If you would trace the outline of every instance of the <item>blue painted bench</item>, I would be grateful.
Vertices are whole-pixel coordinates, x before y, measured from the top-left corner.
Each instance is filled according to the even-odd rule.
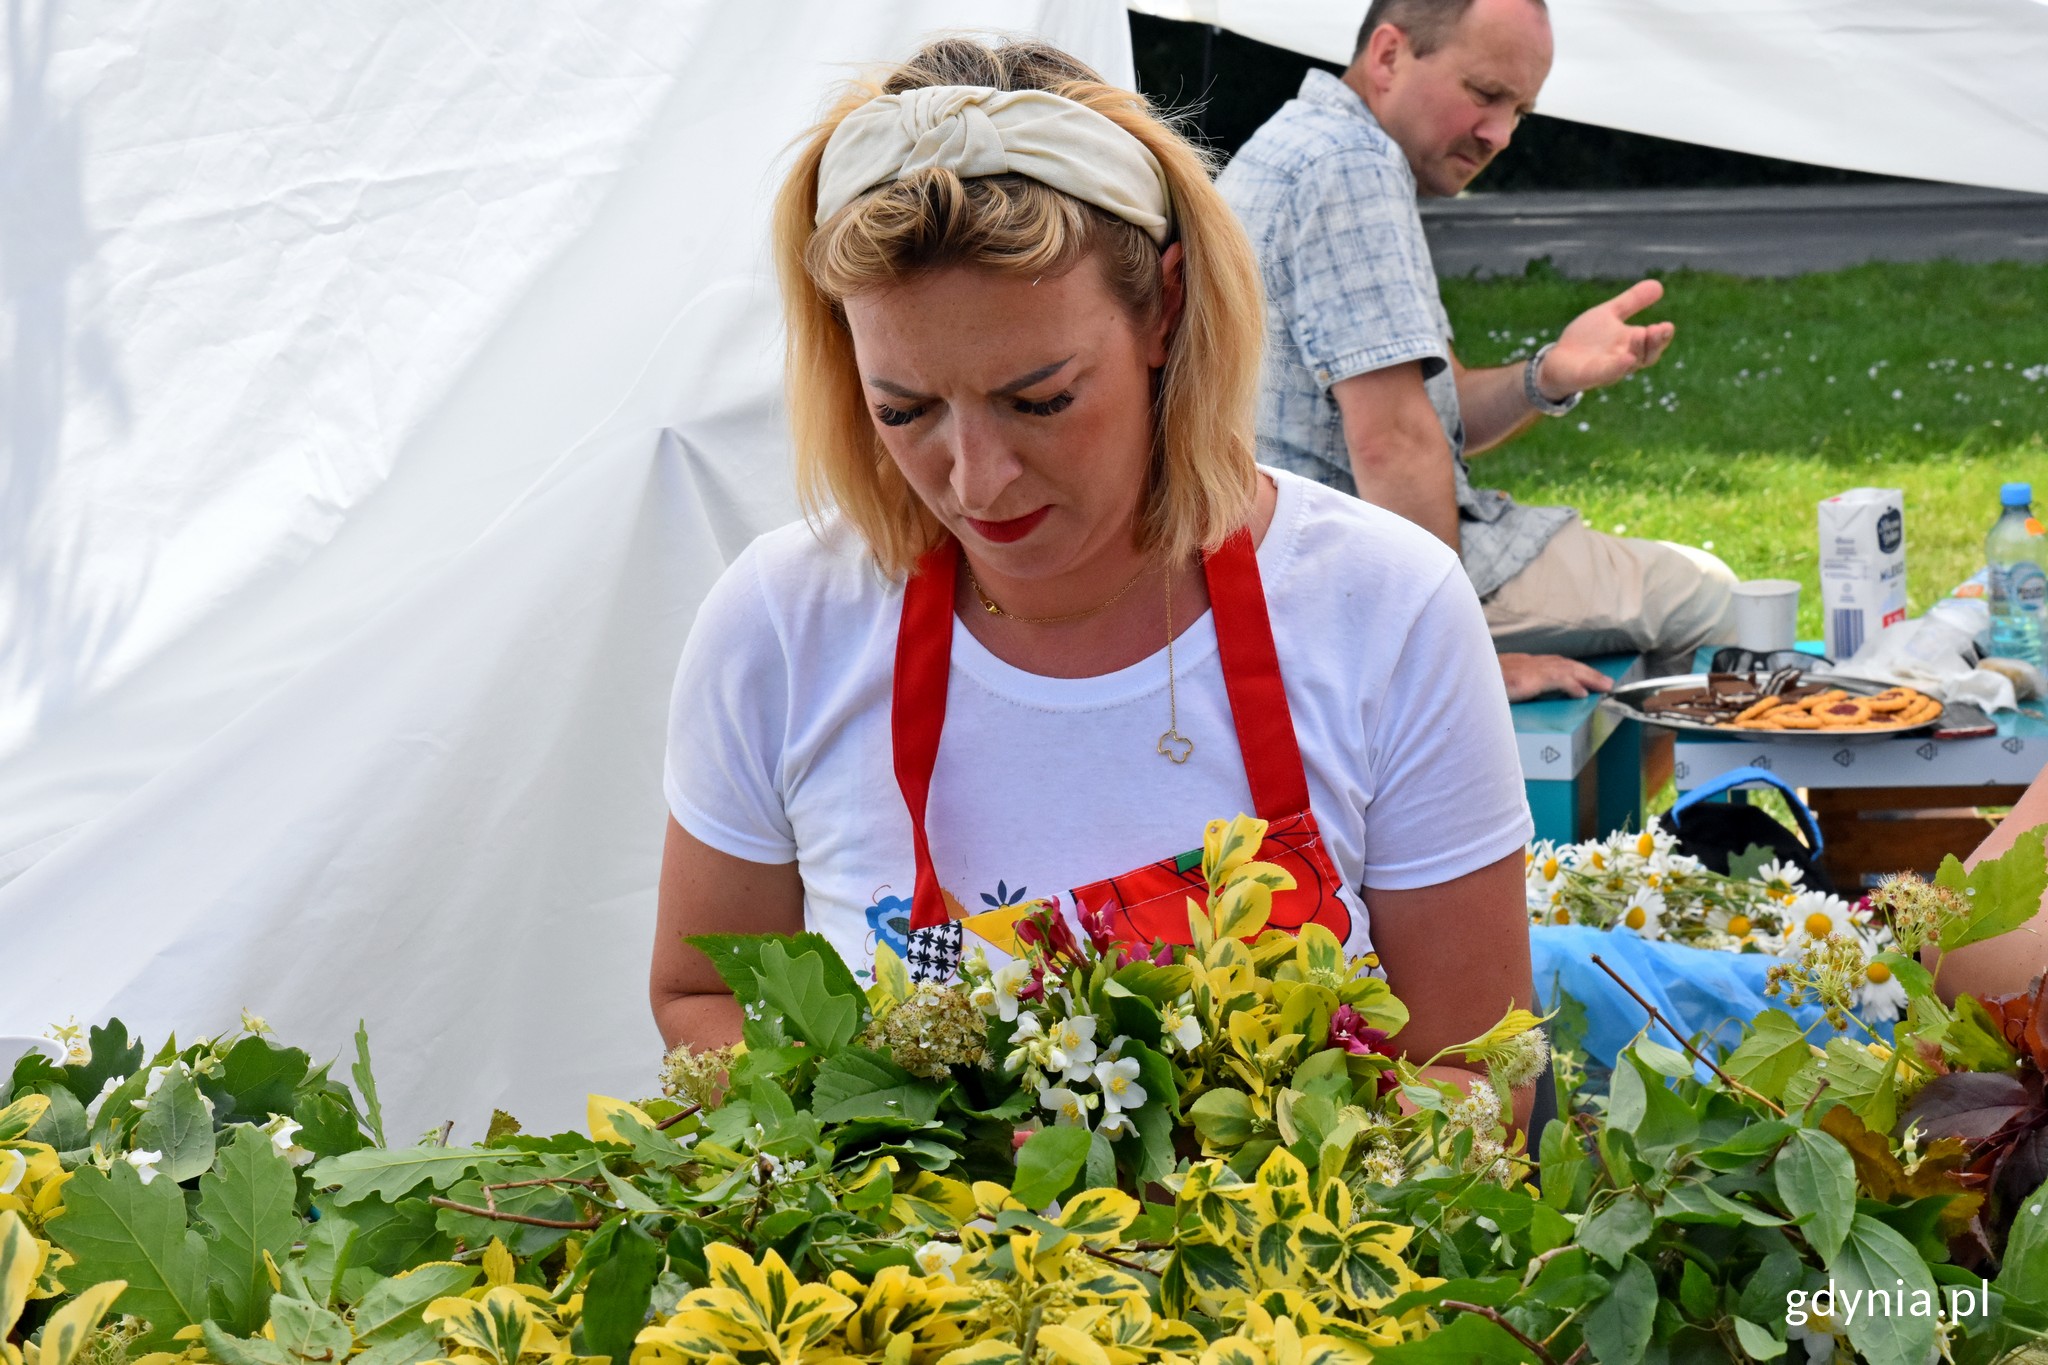
[[[1550,698],[1512,704],[1511,712],[1536,838],[1569,843],[1639,824],[1643,797],[1643,738],[1640,724],[1623,720],[1600,706],[1600,693],[1580,699]],[[1644,659],[1638,654],[1615,654],[1585,660],[1619,685],[1644,676]]]

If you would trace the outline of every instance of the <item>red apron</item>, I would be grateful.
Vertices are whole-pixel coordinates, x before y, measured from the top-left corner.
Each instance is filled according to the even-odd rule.
[[[1315,921],[1345,942],[1352,917],[1339,892],[1341,882],[1317,828],[1275,648],[1254,548],[1248,531],[1240,530],[1203,561],[1228,699],[1256,813],[1269,827],[1257,858],[1283,866],[1294,878],[1296,887],[1275,897],[1269,924],[1290,931]],[[923,556],[907,585],[899,626],[892,697],[894,769],[911,818],[916,875],[910,925],[908,966],[918,980],[949,980],[961,955],[961,925],[949,918],[930,854],[925,816],[946,706],[959,552],[958,542],[949,537]],[[1199,848],[1072,891],[1076,912],[1107,908],[1120,939],[1137,945],[1189,942],[1186,900],[1207,903]]]

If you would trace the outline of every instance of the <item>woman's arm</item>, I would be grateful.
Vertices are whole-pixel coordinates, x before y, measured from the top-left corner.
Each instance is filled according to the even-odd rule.
[[[1475,1039],[1494,1026],[1511,1007],[1535,1008],[1526,908],[1524,855],[1519,850],[1490,865],[1442,884],[1405,890],[1366,888],[1372,940],[1392,989],[1410,1009],[1411,1022],[1397,1037],[1405,1056],[1420,1063],[1445,1048]],[[1514,1127],[1525,1129],[1535,1093],[1533,1083],[1513,1092]],[[1431,1071],[1439,1078],[1464,1082],[1477,1073],[1461,1067],[1439,1065]]]
[[[1923,964],[1939,969],[1938,995],[1950,1005],[1963,991],[1981,997],[2016,993],[2027,989],[2034,977],[2048,970],[2048,895],[2044,895],[2043,906],[2028,923],[2009,933],[1943,954],[1931,947],[1921,953]],[[2029,786],[2013,809],[1964,861],[1972,868],[2009,850],[2024,832],[2039,839],[2041,827],[2048,824],[2048,770]]]
[[[692,836],[670,816],[659,887],[657,926],[650,976],[650,997],[655,1020],[668,1048],[686,1043],[700,1049],[718,1048],[740,1041],[741,1010],[705,955],[683,942],[685,936],[722,933],[795,934],[803,928],[803,889],[796,863],[767,864],[748,861],[720,852]]]

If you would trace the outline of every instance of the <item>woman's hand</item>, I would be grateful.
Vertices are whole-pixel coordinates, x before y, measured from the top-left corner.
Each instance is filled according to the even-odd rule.
[[[700,1050],[721,1047],[740,1041],[742,1018],[737,1002],[704,955],[683,941],[686,936],[721,933],[795,934],[803,929],[803,890],[797,864],[768,865],[740,859],[713,849],[685,830],[670,816],[659,888],[657,927],[650,974],[650,1002],[666,1048],[685,1043]]]

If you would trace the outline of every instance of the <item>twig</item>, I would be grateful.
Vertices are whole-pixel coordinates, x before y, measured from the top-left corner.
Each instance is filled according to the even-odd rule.
[[[1589,1354],[1589,1345],[1583,1344],[1566,1360],[1565,1365],[1579,1365]]]
[[[701,1111],[703,1105],[701,1103],[691,1105],[655,1123],[655,1131],[664,1131]]]
[[[445,1121],[439,1133],[436,1145],[442,1148],[446,1148],[454,1126],[454,1120]]]
[[[1156,1274],[1151,1268],[1141,1264],[1112,1254],[1093,1247],[1084,1246],[1082,1249],[1088,1254],[1096,1258],[1125,1269],[1147,1274]]]
[[[1606,964],[1599,954],[1590,954],[1590,960],[1618,984],[1695,1059],[1707,1067],[1727,1086],[1760,1102],[1781,1118],[1787,1113],[1783,1108],[1759,1093],[1737,1081],[1714,1062],[1703,1054],[1622,977]]]
[[[1802,1110],[1802,1121],[1806,1118],[1822,1093],[1830,1085],[1830,1077],[1820,1077],[1813,1094],[1809,1098]]]
[[[1514,1338],[1546,1365],[1556,1365],[1555,1358],[1541,1345],[1514,1327],[1499,1313],[1491,1307],[1454,1300],[1443,1300],[1436,1306],[1441,1309],[1472,1312],[1491,1320],[1494,1324]]]
[[[429,1203],[434,1206],[469,1215],[492,1220],[553,1229],[588,1231],[598,1229],[602,1224],[602,1219],[570,1220],[548,1219],[504,1212],[464,1204],[438,1196],[429,1196]]]

